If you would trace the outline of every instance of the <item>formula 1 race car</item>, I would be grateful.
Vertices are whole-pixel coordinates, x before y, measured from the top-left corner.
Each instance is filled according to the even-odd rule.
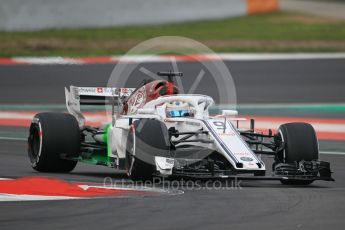
[[[181,72],[157,72],[159,76],[169,78],[165,80],[145,80],[137,88],[71,87],[65,89],[67,109],[69,113],[39,113],[33,118],[28,139],[28,153],[32,167],[39,172],[71,172],[79,162],[108,166],[125,171],[132,180],[142,180],[151,179],[155,176],[200,179],[232,179],[236,178],[249,179],[279,180],[284,184],[309,184],[316,180],[332,181],[330,163],[319,160],[318,141],[313,127],[306,123],[289,123],[281,125],[275,135],[270,130],[267,135],[256,131],[254,119],[250,119],[250,128],[240,130],[239,123],[245,119],[237,118],[237,110],[223,110],[221,115],[211,116],[208,109],[214,102],[210,96],[191,94],[179,94],[179,89],[174,83],[174,78],[183,76]],[[105,105],[111,106],[112,122],[100,127],[85,126],[85,118],[80,109],[82,105]],[[266,176],[266,165],[261,158],[263,154],[273,156],[272,175]]]

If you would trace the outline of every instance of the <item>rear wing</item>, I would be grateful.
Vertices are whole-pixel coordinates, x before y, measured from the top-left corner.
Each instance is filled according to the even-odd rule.
[[[70,89],[66,88],[65,89],[66,106],[69,113],[76,117],[78,121],[80,127],[83,127],[85,122],[85,118],[81,112],[80,105],[110,105],[114,106],[117,104],[119,105],[121,99],[130,96],[135,89],[136,88],[123,88],[101,87],[82,87],[70,86]]]

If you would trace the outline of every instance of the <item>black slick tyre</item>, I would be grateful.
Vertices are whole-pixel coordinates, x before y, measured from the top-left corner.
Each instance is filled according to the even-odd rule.
[[[63,155],[67,157],[77,157],[80,150],[81,136],[78,123],[76,119],[72,115],[64,113],[40,113],[34,116],[30,129],[28,140],[28,154],[32,168],[40,172],[70,172],[76,167],[77,161],[62,159],[61,156]]]
[[[278,132],[279,137],[284,144],[284,149],[277,156],[280,162],[288,164],[303,161],[301,160],[307,161],[318,160],[319,158],[318,142],[316,134],[314,128],[310,124],[306,123],[288,123],[280,126]],[[294,185],[305,185],[310,184],[314,181],[310,180],[283,180],[281,181],[283,184]]]
[[[168,157],[170,150],[170,145],[169,134],[165,124],[157,120],[151,119],[141,119],[136,121],[132,124],[127,138],[125,166],[126,172],[129,178],[133,180],[151,180],[153,175],[155,172],[155,156],[161,156]]]

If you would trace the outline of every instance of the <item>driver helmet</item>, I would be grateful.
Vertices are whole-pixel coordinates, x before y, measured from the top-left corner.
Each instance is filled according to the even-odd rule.
[[[167,117],[193,117],[194,115],[194,110],[190,105],[189,103],[180,100],[176,100],[174,101],[168,102],[166,105],[166,113]]]

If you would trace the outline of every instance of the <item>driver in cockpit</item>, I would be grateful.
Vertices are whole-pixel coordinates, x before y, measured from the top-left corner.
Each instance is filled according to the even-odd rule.
[[[169,117],[194,117],[195,111],[193,107],[187,102],[186,102],[179,100],[175,100],[177,101],[172,101],[167,103],[166,106],[166,116]]]

